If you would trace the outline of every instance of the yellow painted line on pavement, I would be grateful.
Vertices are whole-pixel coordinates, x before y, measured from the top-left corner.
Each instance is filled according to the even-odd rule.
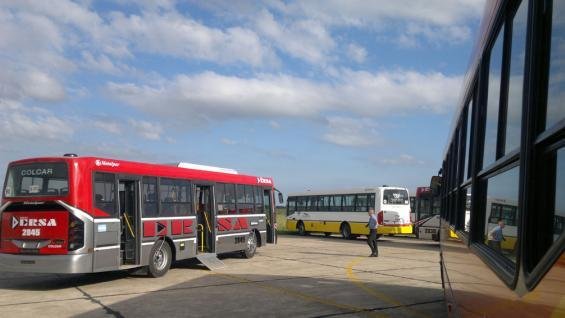
[[[423,317],[429,317],[429,316],[408,307],[401,303],[395,299],[381,292],[376,290],[369,287],[360,280],[355,274],[353,267],[359,264],[363,260],[368,258],[364,257],[359,257],[349,262],[346,268],[347,270],[347,278],[355,285],[369,294],[373,296],[379,300],[392,305],[397,306],[414,316]]]
[[[298,298],[310,302],[318,303],[359,314],[365,314],[372,317],[382,317],[382,315],[369,311],[365,308],[344,304],[338,303],[334,301],[300,292],[287,288],[282,287],[278,287],[267,284],[264,282],[253,281],[236,275],[223,273],[213,272],[213,274],[220,275],[233,280],[246,283],[252,283],[256,284],[260,288],[261,288],[280,293],[296,298]]]

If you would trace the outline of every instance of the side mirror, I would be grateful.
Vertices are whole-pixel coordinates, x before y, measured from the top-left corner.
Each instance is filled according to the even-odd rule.
[[[432,176],[430,183],[430,187],[433,195],[435,196],[440,194],[440,191],[442,183],[442,177],[440,176]]]
[[[282,204],[284,200],[283,201],[283,196],[281,192],[278,192],[278,199],[280,204]]]

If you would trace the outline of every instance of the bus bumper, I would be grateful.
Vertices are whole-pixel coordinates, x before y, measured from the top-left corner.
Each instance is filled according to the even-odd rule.
[[[386,226],[379,226],[377,230],[378,235],[379,234],[412,234],[413,229],[412,225],[404,225],[392,226],[388,226],[384,225]]]
[[[0,271],[7,272],[21,272],[44,273],[58,273],[62,274],[83,273],[87,273],[92,272],[93,260],[93,254],[58,255],[32,255],[10,254],[0,254]]]

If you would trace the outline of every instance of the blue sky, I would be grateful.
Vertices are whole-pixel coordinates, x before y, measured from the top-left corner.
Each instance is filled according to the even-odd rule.
[[[481,15],[484,0],[372,1],[182,1],[159,0],[147,5],[146,1],[3,1],[0,6],[0,63],[4,69],[0,74],[0,166],[16,159],[73,152],[79,154],[152,162],[182,161],[233,168],[250,174],[274,177],[277,186],[285,193],[313,189],[346,188],[385,184],[407,186],[413,191],[416,186],[428,185],[430,176],[437,173]]]

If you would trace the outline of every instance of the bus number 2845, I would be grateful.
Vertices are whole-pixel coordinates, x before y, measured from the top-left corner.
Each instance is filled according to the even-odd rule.
[[[22,229],[22,236],[40,236],[40,230],[39,228],[36,228],[32,229]]]

